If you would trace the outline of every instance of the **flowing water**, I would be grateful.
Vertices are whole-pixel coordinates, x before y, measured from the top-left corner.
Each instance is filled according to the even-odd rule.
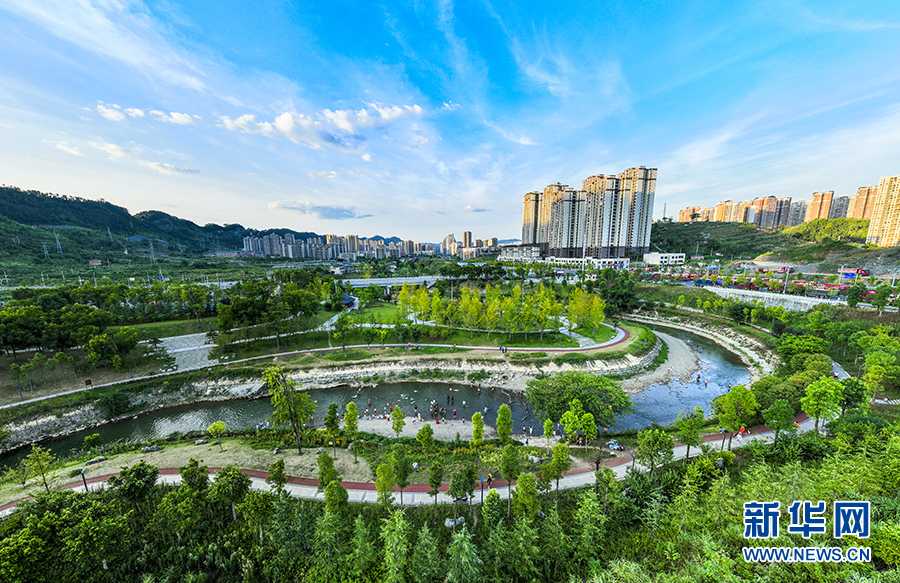
[[[543,434],[542,424],[528,409],[522,396],[496,389],[478,389],[467,384],[450,385],[441,383],[406,382],[384,384],[360,390],[347,386],[309,391],[310,398],[318,403],[314,423],[321,427],[329,403],[336,402],[342,417],[346,403],[354,399],[361,415],[368,407],[371,413],[381,413],[392,404],[399,407],[408,415],[414,415],[416,406],[424,418],[428,418],[429,404],[433,400],[446,408],[450,419],[453,411],[469,420],[474,412],[483,412],[486,425],[495,425],[497,408],[504,402],[511,407],[514,434]],[[728,391],[730,386],[749,382],[750,374],[739,357],[707,339],[682,330],[660,327],[662,331],[690,343],[700,359],[700,383],[696,382],[696,372],[690,382],[672,382],[666,385],[651,385],[633,396],[634,411],[618,421],[613,430],[645,427],[655,422],[665,426],[672,423],[680,412],[700,406],[708,415],[713,398]],[[154,411],[129,419],[82,431],[46,443],[58,456],[81,446],[85,436],[98,432],[106,443],[121,439],[141,440],[166,436],[172,433],[206,429],[213,422],[222,421],[231,429],[263,426],[273,409],[268,398],[188,404]],[[29,451],[24,448],[1,457],[0,464],[15,463]],[[464,439],[470,430],[468,426],[460,432]]]

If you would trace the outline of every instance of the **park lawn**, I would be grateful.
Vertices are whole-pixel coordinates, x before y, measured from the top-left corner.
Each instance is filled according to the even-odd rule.
[[[401,314],[399,307],[395,304],[383,302],[374,302],[361,309],[358,317],[359,321],[367,321],[370,317],[374,319],[376,323],[389,324],[394,323]]]
[[[596,334],[592,329],[583,327],[575,330],[577,334],[591,338],[600,344],[611,339],[615,336],[616,332],[607,326],[602,325],[597,327]]]
[[[150,322],[109,327],[108,332],[114,333],[122,328],[128,327],[137,331],[139,340],[144,340],[154,338],[163,338],[181,336],[199,333],[205,333],[216,329],[216,317],[200,318],[200,324],[198,325],[197,319],[174,320],[170,321]]]

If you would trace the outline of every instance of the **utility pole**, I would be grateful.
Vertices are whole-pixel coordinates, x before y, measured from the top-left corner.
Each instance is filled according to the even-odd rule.
[[[48,247],[46,243],[41,243],[42,248],[44,253],[45,259],[49,260],[50,259],[49,254]]]
[[[57,251],[59,254],[63,254],[59,238],[58,233],[54,233],[56,241]]]

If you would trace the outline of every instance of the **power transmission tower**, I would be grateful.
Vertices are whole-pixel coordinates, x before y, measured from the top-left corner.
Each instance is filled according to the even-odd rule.
[[[56,244],[57,250],[59,254],[63,254],[58,234],[56,232],[55,234]]]
[[[111,242],[113,242],[113,237],[112,235],[109,227],[107,227],[108,232],[109,236]]]
[[[50,259],[49,255],[48,246],[46,243],[41,243],[42,248],[44,253],[45,259],[49,260]]]
[[[150,239],[150,254],[151,262],[155,262],[156,259],[155,252],[152,239],[151,241]]]

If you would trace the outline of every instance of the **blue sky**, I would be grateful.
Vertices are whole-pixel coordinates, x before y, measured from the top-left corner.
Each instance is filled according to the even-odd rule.
[[[586,176],[642,165],[659,168],[655,216],[672,215],[685,206],[774,194],[804,199],[819,189],[846,196],[900,170],[900,4],[870,1],[595,2],[577,3],[465,1],[367,2],[126,1],[0,0],[0,182],[25,188],[107,200],[133,211],[156,209],[198,222],[239,223],[252,228],[284,227],[325,233],[398,236],[431,242],[470,229],[476,238],[520,236],[522,194],[559,181],[577,187]]]

